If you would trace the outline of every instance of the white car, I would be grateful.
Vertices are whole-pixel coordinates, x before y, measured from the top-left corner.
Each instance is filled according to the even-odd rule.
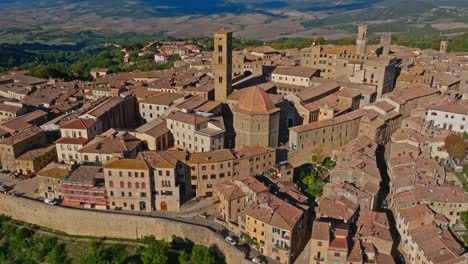
[[[254,258],[253,260],[252,258],[252,262],[258,264],[264,264],[266,263],[262,260],[258,258]]]
[[[233,237],[228,236],[224,239],[227,241],[227,242],[234,246],[238,243],[232,238]]]
[[[44,203],[51,205],[56,205],[58,204],[57,200],[53,199],[46,199],[48,198],[44,199]]]

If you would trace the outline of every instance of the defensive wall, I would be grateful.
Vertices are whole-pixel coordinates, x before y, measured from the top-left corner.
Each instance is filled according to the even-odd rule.
[[[171,242],[172,235],[192,240],[195,244],[201,244],[206,246],[217,245],[224,255],[228,264],[233,263],[251,263],[244,257],[244,253],[226,242],[215,230],[205,226],[182,222],[175,220],[155,217],[125,214],[106,211],[99,211],[48,205],[42,202],[25,198],[8,195],[0,194],[0,213],[9,216],[14,219],[60,231],[73,235],[117,238],[136,239],[152,235],[159,239],[164,239]]]

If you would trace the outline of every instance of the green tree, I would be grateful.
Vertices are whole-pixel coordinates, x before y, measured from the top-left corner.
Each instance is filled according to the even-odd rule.
[[[178,261],[180,264],[184,264],[188,263],[189,259],[189,257],[186,251],[184,250],[180,250],[178,253]]]
[[[166,242],[162,241],[154,240],[150,241],[148,246],[144,251],[142,258],[142,262],[145,264],[164,264],[168,263],[168,258],[167,254],[168,250],[168,246]]]
[[[216,262],[216,258],[210,253],[209,248],[206,247],[201,245],[195,245],[192,252],[190,260],[192,264],[215,264]]]
[[[327,44],[326,43],[326,42],[325,38],[324,38],[320,36],[321,37],[317,37],[315,40],[315,43],[321,45]]]
[[[56,244],[50,252],[47,257],[47,259],[50,264],[65,264],[69,263],[66,252],[64,244]]]

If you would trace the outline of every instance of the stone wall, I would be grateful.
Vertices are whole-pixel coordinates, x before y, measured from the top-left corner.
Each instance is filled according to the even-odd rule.
[[[0,194],[0,214],[4,214],[21,221],[61,231],[72,235],[134,239],[141,238],[145,236],[153,235],[158,239],[165,239],[170,242],[173,234],[179,237],[190,239],[195,243],[210,246],[214,244],[224,253],[227,263],[250,263],[244,258],[244,254],[241,251],[227,243],[220,235],[206,227],[193,224],[180,222],[173,220],[146,216],[130,215],[105,211],[98,211],[47,205],[41,202],[18,197]]]

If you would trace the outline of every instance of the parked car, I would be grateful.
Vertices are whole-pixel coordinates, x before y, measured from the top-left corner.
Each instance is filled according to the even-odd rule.
[[[253,259],[252,258],[252,262],[258,264],[265,264],[265,262],[259,258],[258,257]]]
[[[46,199],[48,198],[44,199],[44,203],[51,205],[57,205],[58,203],[59,202],[55,199]]]
[[[233,237],[228,236],[224,239],[227,241],[227,242],[234,246],[238,243],[232,238]]]

